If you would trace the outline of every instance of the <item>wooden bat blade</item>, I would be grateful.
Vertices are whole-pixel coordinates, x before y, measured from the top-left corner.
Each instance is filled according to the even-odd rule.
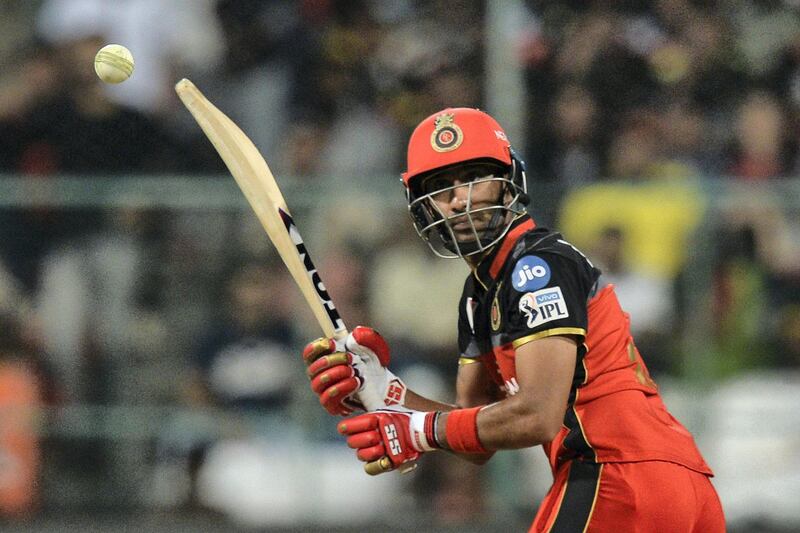
[[[176,84],[175,89],[180,99],[193,116],[215,148],[236,180],[244,179],[254,176],[263,178],[260,184],[268,191],[270,200],[278,207],[289,213],[289,210],[275,179],[265,160],[253,143],[231,119],[210,102],[190,80],[184,78]],[[243,171],[243,167],[250,167]]]
[[[266,162],[252,142],[233,121],[211,103],[189,79],[183,79],[175,85],[176,93],[215,148],[238,184],[299,288],[326,336],[339,338],[347,335],[347,330],[336,309],[306,249],[275,179]]]

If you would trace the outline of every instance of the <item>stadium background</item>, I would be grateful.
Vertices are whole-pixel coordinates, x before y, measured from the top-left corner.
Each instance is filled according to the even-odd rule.
[[[433,455],[411,476],[366,477],[306,388],[298,352],[319,331],[235,185],[171,90],[175,81],[188,76],[251,136],[273,168],[331,294],[348,324],[374,324],[394,348],[393,365],[412,387],[444,399],[452,397],[455,305],[466,267],[434,258],[410,227],[400,182],[406,137],[421,118],[447,105],[477,106],[495,115],[528,165],[533,215],[540,224],[553,225],[603,267],[619,287],[642,352],[671,409],[693,432],[713,469],[732,531],[784,532],[800,529],[796,498],[800,490],[800,165],[800,4],[791,0],[528,1],[144,0],[3,0],[0,31],[0,529],[10,531],[433,531],[523,531],[551,478],[538,449],[500,454],[482,470]],[[123,42],[138,61],[134,77],[118,87],[103,86],[91,71],[92,56],[105,42]]]

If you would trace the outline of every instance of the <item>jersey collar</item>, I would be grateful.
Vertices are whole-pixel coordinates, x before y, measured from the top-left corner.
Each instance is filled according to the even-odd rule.
[[[509,230],[503,238],[488,255],[484,257],[478,265],[474,268],[473,272],[478,282],[486,288],[489,284],[495,280],[507,258],[520,238],[527,232],[534,229],[536,226],[535,222],[530,215],[524,214],[513,221]]]

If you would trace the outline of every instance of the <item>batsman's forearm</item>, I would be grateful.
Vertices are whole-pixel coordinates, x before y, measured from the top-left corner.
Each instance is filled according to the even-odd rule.
[[[443,450],[450,452],[474,464],[481,465],[487,462],[494,455],[493,451],[483,454],[463,454],[455,452],[448,447],[446,442],[445,427],[447,412],[464,407],[459,405],[442,403],[428,399],[417,394],[409,389],[406,393],[404,404],[407,408],[425,412],[433,411],[437,411],[441,412],[440,419],[441,423],[437,429],[437,440],[444,445]]]
[[[535,407],[536,403],[524,394],[517,395],[485,406],[478,412],[473,430],[482,446],[488,450],[515,449],[530,447],[552,441],[560,428],[548,422],[548,417]],[[438,418],[436,439],[446,449],[452,448],[452,443],[448,441],[448,428],[450,413],[445,411]]]
[[[514,397],[489,405],[478,414],[477,434],[482,444],[491,450],[504,449],[515,449],[532,446],[552,440],[551,430],[545,428],[537,411],[529,408],[530,402],[526,402],[522,396]],[[409,389],[406,393],[404,404],[407,408],[423,412],[440,411],[436,438],[445,450],[452,451],[446,431],[450,411],[466,407],[438,402],[421,396]],[[474,462],[483,462],[490,457],[491,453],[482,458],[470,455],[457,454]]]
[[[403,405],[407,408],[419,411],[442,411],[444,412],[459,408],[457,405],[443,403],[428,399],[416,393],[408,388]]]

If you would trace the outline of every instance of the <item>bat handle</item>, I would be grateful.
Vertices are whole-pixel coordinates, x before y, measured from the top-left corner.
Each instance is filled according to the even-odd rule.
[[[391,464],[387,456],[380,459],[366,464],[365,469],[371,476],[389,470]],[[374,411],[385,406],[382,399],[359,393],[359,399],[367,411]],[[412,471],[417,467],[416,461],[404,464],[398,467],[397,471],[402,474],[408,473]],[[336,340],[343,340],[349,335],[349,331],[345,328],[334,331],[333,336]]]
[[[379,459],[365,464],[364,467],[365,472],[372,476],[387,472],[392,470],[392,466],[391,461],[388,456],[384,456]],[[396,472],[403,474],[411,472],[417,467],[417,461],[412,461],[401,465],[396,468]]]

